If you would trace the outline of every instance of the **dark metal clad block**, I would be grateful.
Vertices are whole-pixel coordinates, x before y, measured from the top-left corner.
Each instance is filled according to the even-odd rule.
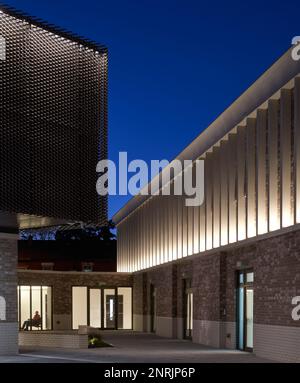
[[[67,40],[64,32],[61,36],[53,35],[53,27],[44,29],[29,22],[27,17],[23,21],[11,12],[0,13],[0,34],[6,38],[6,61],[0,61],[0,210],[11,212],[102,224],[107,221],[107,198],[99,197],[96,192],[96,165],[99,160],[107,157],[107,49],[95,51],[90,44],[76,38]]]

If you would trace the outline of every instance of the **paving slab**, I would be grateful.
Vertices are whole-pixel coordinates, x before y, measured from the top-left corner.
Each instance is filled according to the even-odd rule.
[[[247,353],[236,350],[217,349],[183,340],[171,339],[159,337],[153,334],[128,331],[104,331],[101,333],[104,341],[114,346],[95,349],[72,349],[33,347],[20,348],[20,354],[16,357],[0,357],[0,363],[109,363],[267,363],[271,361],[257,357],[251,353]]]

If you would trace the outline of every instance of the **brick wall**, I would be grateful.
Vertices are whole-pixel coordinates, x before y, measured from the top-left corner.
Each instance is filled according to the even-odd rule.
[[[159,266],[144,272],[134,274],[134,282],[135,290],[142,288],[142,280],[144,284],[143,289],[147,291],[146,295],[140,291],[134,291],[134,311],[140,310],[142,299],[144,307],[143,315],[149,314],[150,296],[150,282],[157,288],[157,315],[161,317],[177,319],[177,327],[182,326],[183,308],[183,279],[191,279],[194,297],[194,323],[198,330],[205,332],[208,337],[214,337],[212,344],[231,348],[235,348],[236,294],[236,285],[237,271],[246,268],[254,268],[254,323],[259,332],[259,340],[254,340],[254,350],[267,357],[265,350],[270,350],[280,344],[288,355],[292,355],[293,351],[287,349],[287,345],[298,344],[298,351],[300,355],[300,321],[294,321],[291,316],[293,307],[291,303],[292,297],[300,295],[300,231],[297,230],[255,241],[243,243],[225,248],[222,252],[212,251],[169,264]],[[286,342],[282,334],[297,334],[297,340]],[[262,336],[262,329],[266,329],[266,333],[272,332],[272,337]],[[280,326],[283,331],[272,331]],[[195,340],[204,338],[195,335]],[[285,351],[281,350],[282,356]]]
[[[72,304],[72,286],[103,287],[131,287],[133,283],[132,275],[127,273],[99,273],[95,272],[91,273],[75,272],[38,271],[30,271],[18,270],[18,285],[37,285],[52,286],[53,300],[53,328],[59,330],[71,328]]]
[[[31,331],[27,332],[19,332],[19,346],[29,346],[46,347],[59,348],[82,349],[88,349],[88,335],[71,334],[40,332]]]
[[[0,355],[7,355],[16,354],[18,350],[17,333],[18,335],[17,318],[17,276],[16,272],[17,264],[17,240],[14,235],[4,234],[0,234],[0,296],[4,298],[6,303],[5,320],[0,320]]]

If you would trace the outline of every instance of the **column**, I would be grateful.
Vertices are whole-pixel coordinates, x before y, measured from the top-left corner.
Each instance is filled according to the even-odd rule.
[[[17,271],[18,249],[18,236],[15,234],[10,234],[0,233],[0,355],[14,355],[18,353],[18,323],[17,300]]]
[[[266,160],[266,152],[267,124],[267,110],[261,109],[257,111],[256,137],[257,157],[257,222],[257,234],[265,234],[268,230],[267,203],[267,193]]]
[[[291,142],[292,106],[291,102],[292,98],[292,94],[291,90],[287,89],[281,89],[280,114],[280,127],[281,157],[281,213],[282,227],[286,227],[293,224],[293,219],[291,199],[292,184],[291,169]]]

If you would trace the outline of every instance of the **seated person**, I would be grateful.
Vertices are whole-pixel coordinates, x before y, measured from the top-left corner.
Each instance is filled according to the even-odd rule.
[[[23,323],[22,330],[28,331],[30,326],[39,327],[41,323],[41,317],[38,311],[36,311],[34,317],[31,319],[29,319]]]

